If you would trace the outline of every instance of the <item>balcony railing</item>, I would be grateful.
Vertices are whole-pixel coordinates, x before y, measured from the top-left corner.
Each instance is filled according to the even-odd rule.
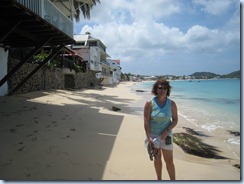
[[[66,34],[70,37],[73,38],[73,22],[60,11],[53,3],[48,0],[16,0],[16,1],[24,6],[44,19],[48,22],[53,25],[60,30]]]
[[[102,65],[102,63],[108,66],[110,66],[110,65],[107,61],[103,60],[100,61]]]

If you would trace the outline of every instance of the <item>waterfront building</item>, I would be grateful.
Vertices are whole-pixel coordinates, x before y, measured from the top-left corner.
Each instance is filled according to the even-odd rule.
[[[108,85],[112,84],[112,73],[110,65],[108,61],[107,61],[109,57],[110,57],[106,51],[106,47],[100,39],[95,38],[90,35],[90,33],[85,33],[87,34],[74,35],[74,40],[75,38],[76,43],[71,46],[71,47],[77,54],[83,58],[86,63],[87,61],[87,69],[95,72],[96,77],[100,79],[100,84],[103,85]]]

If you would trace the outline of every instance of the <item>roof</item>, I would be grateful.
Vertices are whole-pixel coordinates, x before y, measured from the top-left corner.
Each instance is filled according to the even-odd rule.
[[[84,42],[89,41],[98,41],[105,49],[106,47],[101,40],[93,37],[88,34],[80,34],[78,35],[74,35],[74,38],[76,42],[81,42],[86,41]]]

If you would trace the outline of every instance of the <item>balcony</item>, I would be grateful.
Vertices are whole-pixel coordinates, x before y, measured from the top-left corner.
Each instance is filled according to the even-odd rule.
[[[110,65],[106,60],[102,60],[100,61],[102,65],[103,64],[106,66],[110,67]]]
[[[49,43],[51,45],[55,45],[64,44],[66,45],[75,43],[73,36],[73,22],[58,9],[51,1],[47,0],[0,0],[0,46],[9,47],[27,47],[32,46],[41,41],[51,39]]]
[[[73,22],[60,11],[48,0],[15,0],[26,7],[47,21],[51,24],[65,33],[72,38],[73,38]]]

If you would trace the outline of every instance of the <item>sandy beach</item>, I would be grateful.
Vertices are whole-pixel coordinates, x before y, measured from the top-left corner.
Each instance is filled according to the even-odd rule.
[[[34,181],[46,180],[50,181],[57,180],[71,181],[84,180],[156,180],[156,175],[154,169],[153,162],[149,160],[148,154],[144,144],[145,135],[144,131],[142,114],[144,103],[147,99],[136,93],[131,91],[132,82],[123,82],[115,87],[102,87],[102,89],[90,89],[70,91],[65,90],[43,91],[0,97],[0,180]],[[205,141],[217,147],[222,151],[221,155],[228,157],[228,159],[207,159],[187,154],[178,146],[174,143],[174,159],[176,170],[176,180],[200,180],[204,181],[215,180],[240,180],[240,170],[232,165],[236,164],[240,164],[240,157],[233,155],[233,150],[227,148],[218,140],[213,137],[210,139],[205,138]],[[191,127],[193,126],[182,117],[180,115],[177,127],[172,131],[177,132],[185,131],[182,127]],[[164,166],[163,180],[170,180]],[[120,108],[122,110],[116,112],[112,110],[113,106]]]

